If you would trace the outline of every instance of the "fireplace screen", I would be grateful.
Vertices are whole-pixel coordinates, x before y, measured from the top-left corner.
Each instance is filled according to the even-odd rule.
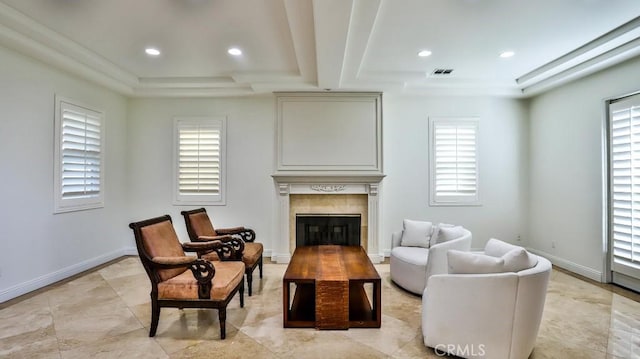
[[[296,246],[321,245],[333,244],[334,245],[360,245],[361,233],[360,234],[361,222],[361,214],[316,215],[318,214],[296,214]]]

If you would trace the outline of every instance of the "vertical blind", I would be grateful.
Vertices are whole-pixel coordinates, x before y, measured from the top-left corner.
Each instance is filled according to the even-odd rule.
[[[478,127],[477,120],[460,121],[432,121],[432,145],[432,195],[436,202],[458,202],[465,203],[477,201],[478,197],[477,139],[477,131]]]
[[[612,270],[630,274],[627,269],[640,270],[640,96],[635,96],[624,100],[610,104],[609,128],[610,138],[610,183],[612,242]]]
[[[61,179],[61,191],[62,199],[93,197],[99,196],[101,189],[101,117],[99,113],[69,105],[62,104],[61,109],[61,169],[60,173]]]
[[[178,190],[180,195],[220,195],[221,187],[221,127],[211,124],[180,124],[178,128],[179,143],[178,166]]]

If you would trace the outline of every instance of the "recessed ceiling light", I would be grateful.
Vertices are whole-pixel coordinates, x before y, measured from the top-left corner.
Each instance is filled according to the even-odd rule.
[[[239,48],[233,47],[231,48],[229,48],[228,51],[229,54],[234,56],[238,56],[242,54],[242,52]]]
[[[156,56],[160,55],[160,51],[157,48],[149,47],[145,49],[145,53],[151,56]]]
[[[427,50],[422,50],[418,52],[418,56],[421,57],[427,57],[431,55],[432,53],[431,51]]]
[[[505,51],[500,54],[501,59],[502,58],[509,58],[515,55],[516,54],[512,51]]]

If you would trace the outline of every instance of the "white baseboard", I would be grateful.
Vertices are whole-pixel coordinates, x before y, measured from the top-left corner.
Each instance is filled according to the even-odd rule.
[[[271,257],[271,261],[278,263],[286,264],[290,262],[291,256],[289,253],[272,253]]]
[[[378,264],[383,262],[385,258],[384,254],[368,254],[368,256],[370,260],[373,264]]]
[[[602,272],[593,269],[567,260],[559,257],[554,256],[546,252],[531,248],[527,248],[527,250],[535,254],[543,257],[548,259],[551,263],[559,267],[570,271],[588,278],[594,280],[598,282],[603,282]]]
[[[140,255],[139,254],[136,247],[126,247],[124,248],[123,249],[123,255],[136,256]]]
[[[0,291],[0,304],[17,297],[70,277],[74,275],[93,268],[117,258],[128,254],[130,248],[124,248],[96,257],[92,258],[56,271],[44,275],[25,282],[21,283]],[[137,255],[137,251],[133,248],[135,254]]]

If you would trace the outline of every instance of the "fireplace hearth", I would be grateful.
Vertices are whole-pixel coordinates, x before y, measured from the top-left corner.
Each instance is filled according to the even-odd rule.
[[[360,245],[361,235],[360,231],[361,227],[361,214],[329,214],[325,215],[313,214],[296,214],[296,246],[323,245],[347,245],[356,246]]]

